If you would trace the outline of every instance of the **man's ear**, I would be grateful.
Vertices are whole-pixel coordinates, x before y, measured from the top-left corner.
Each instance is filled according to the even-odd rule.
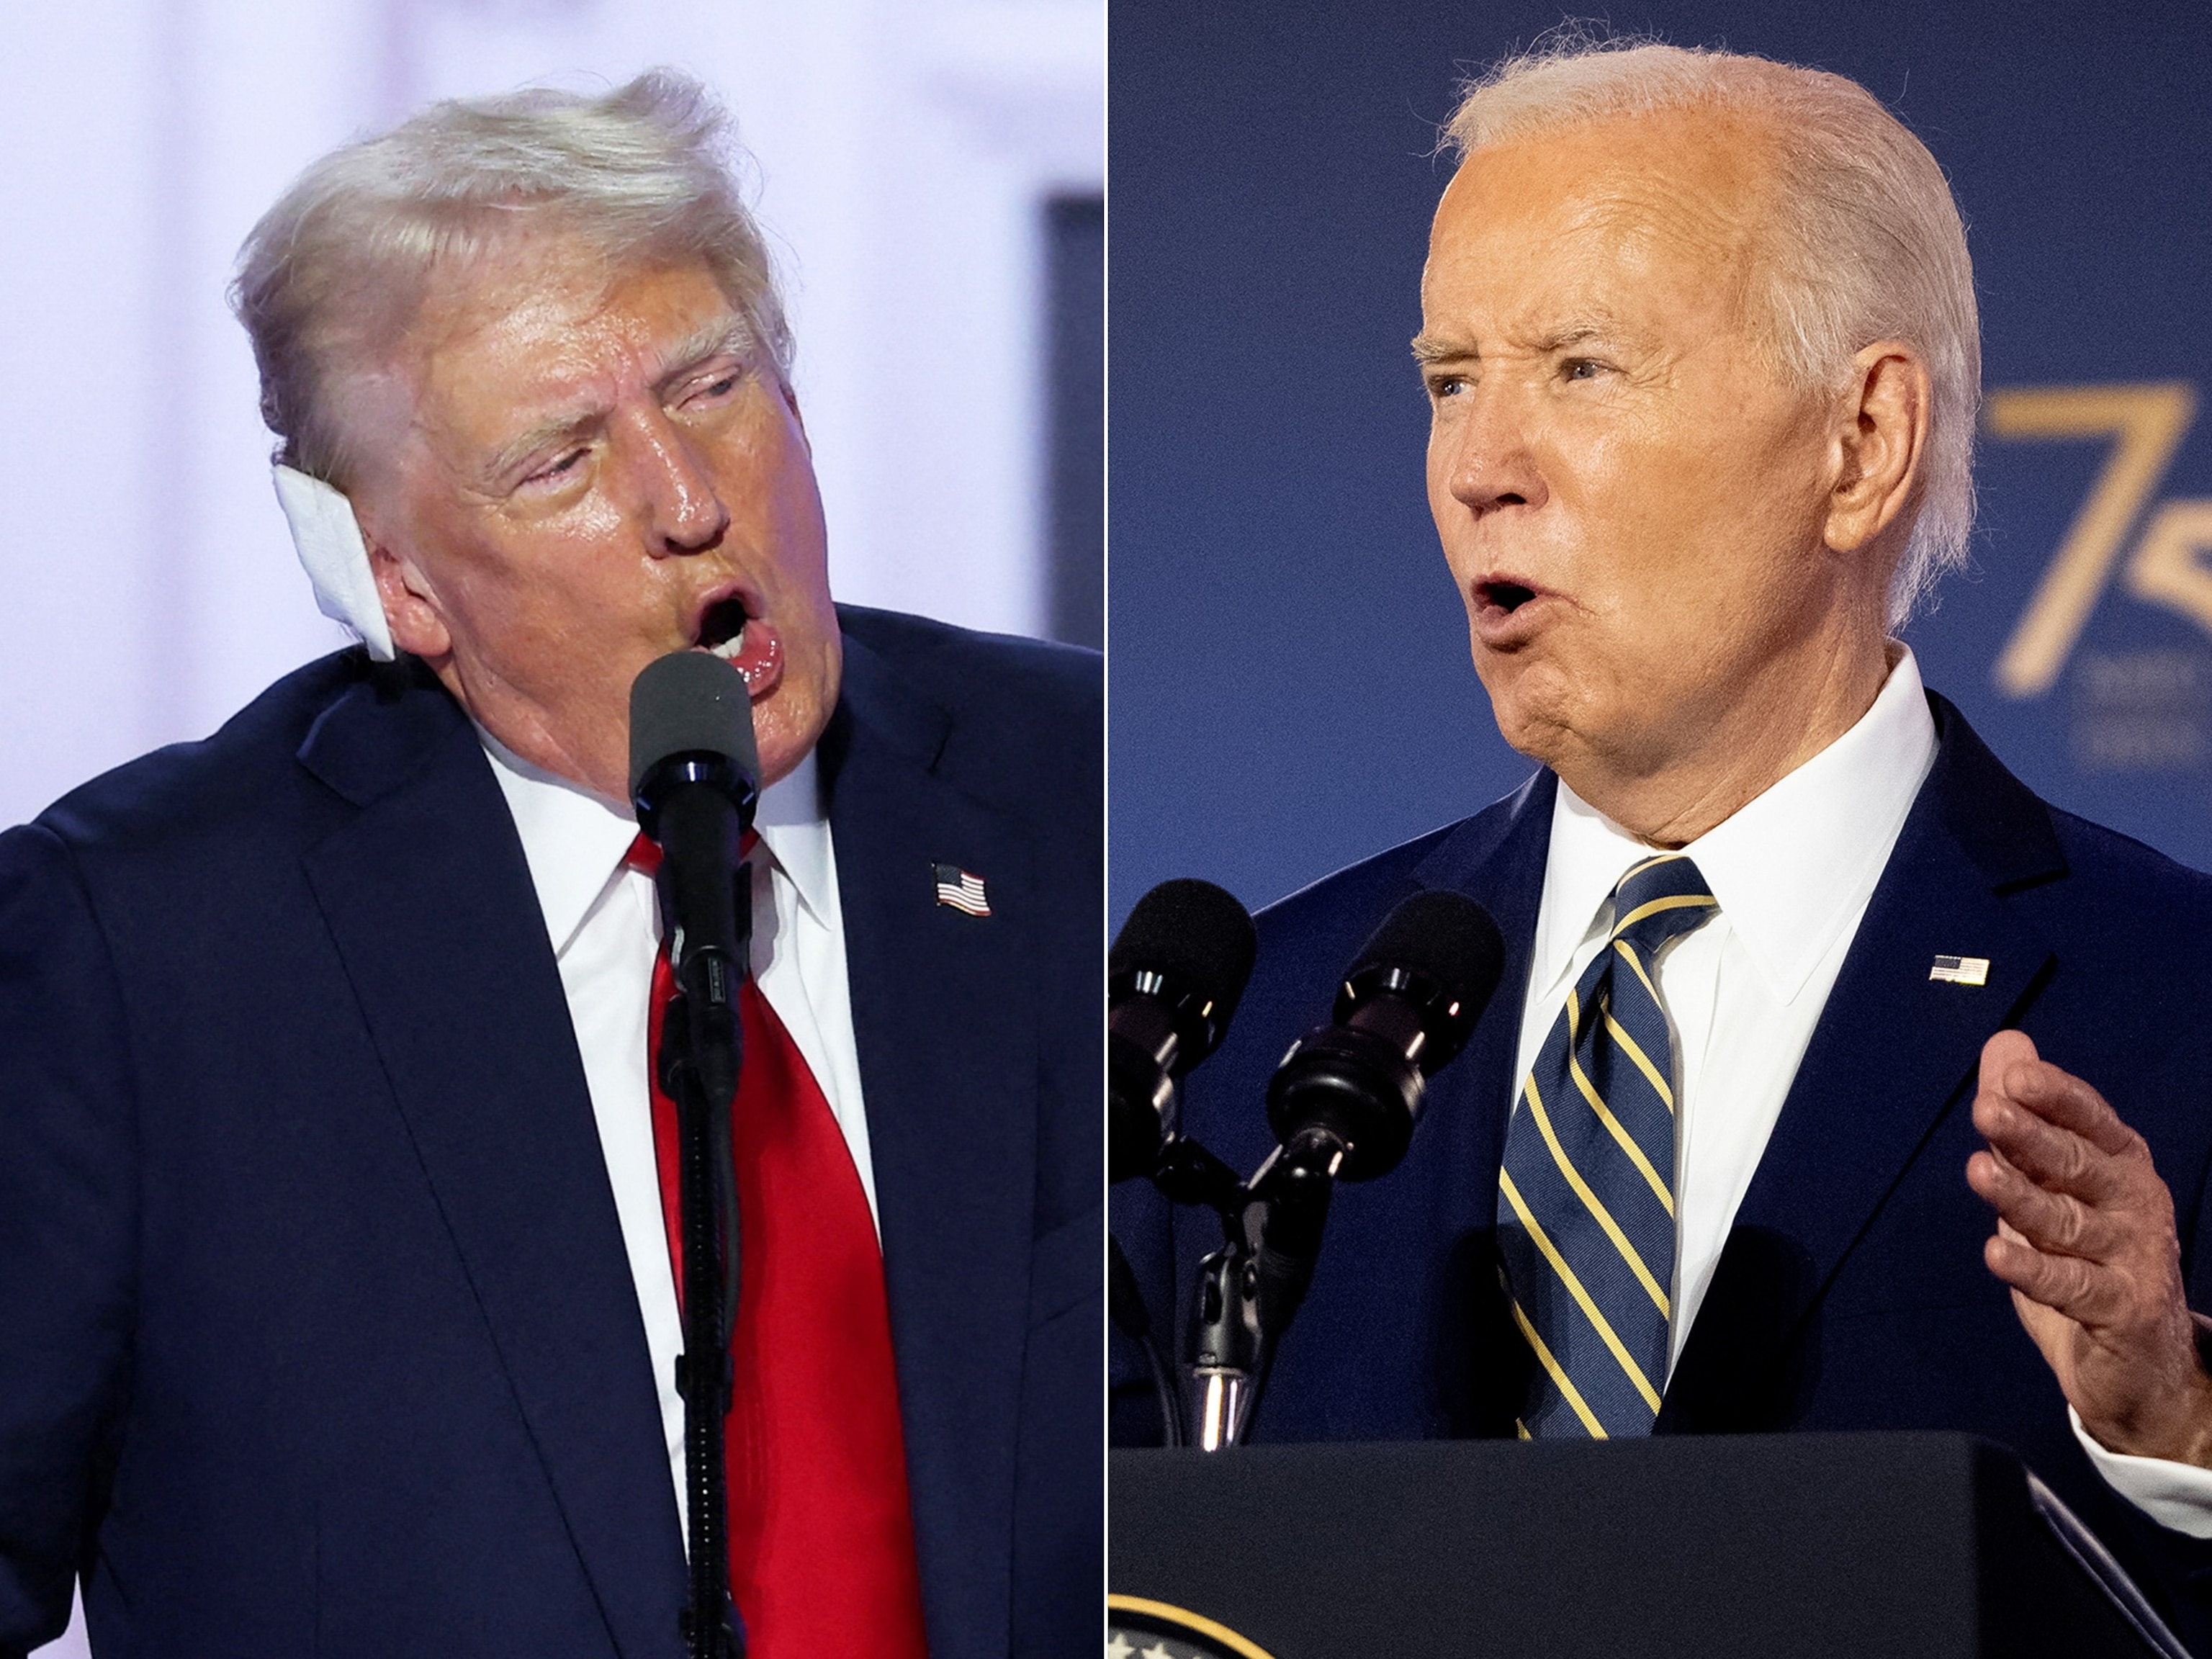
[[[1861,350],[1853,359],[1853,376],[1840,396],[1833,441],[1834,477],[1825,532],[1826,544],[1840,551],[1854,551],[1881,534],[1910,505],[1920,489],[1929,428],[1930,386],[1927,368],[1917,350],[1905,342],[1881,341]]]
[[[364,531],[370,565],[393,642],[397,648],[435,665],[451,653],[452,639],[432,586],[413,560],[397,552],[365,524]]]

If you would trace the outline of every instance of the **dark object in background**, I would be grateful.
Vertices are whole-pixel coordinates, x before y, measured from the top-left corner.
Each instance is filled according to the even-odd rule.
[[[1062,642],[1103,650],[1104,643],[1104,509],[1105,387],[1104,204],[1097,194],[1051,198],[1045,208],[1048,264],[1049,478],[1048,628],[1051,637]]]

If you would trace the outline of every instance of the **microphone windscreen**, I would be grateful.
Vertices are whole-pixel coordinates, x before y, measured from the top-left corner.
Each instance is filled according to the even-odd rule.
[[[669,757],[704,751],[730,757],[748,783],[757,785],[760,772],[749,690],[742,676],[730,663],[703,651],[687,650],[672,653],[649,662],[634,680],[630,702],[630,788],[634,798],[648,771]]]
[[[1248,911],[1236,897],[1213,884],[1194,878],[1177,878],[1157,885],[1137,902],[1115,939],[1109,955],[1110,975],[1146,969],[1172,978],[1215,1004],[1218,1025],[1225,1028],[1249,978],[1256,951],[1256,934]]]
[[[1399,903],[1383,921],[1346,971],[1350,981],[1369,969],[1385,968],[1417,970],[1444,989],[1449,1000],[1477,1009],[1488,1003],[1503,970],[1504,943],[1496,924],[1484,908],[1455,891],[1431,890],[1416,893]]]

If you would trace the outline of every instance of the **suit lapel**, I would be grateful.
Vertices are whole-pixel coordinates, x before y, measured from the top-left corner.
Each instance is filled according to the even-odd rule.
[[[1433,1328],[1439,1346],[1427,1363],[1432,1398],[1429,1431],[1457,1437],[1510,1432],[1525,1391],[1517,1356],[1523,1352],[1501,1295],[1495,1241],[1498,1176],[1517,1079],[1514,1075],[1557,787],[1556,776],[1544,769],[1512,797],[1454,832],[1413,872],[1416,884],[1457,891],[1482,905],[1498,925],[1506,951],[1499,984],[1464,1054],[1433,1079],[1419,1142],[1393,1181],[1418,1182],[1423,1194],[1417,1206],[1454,1239]],[[1499,1355],[1516,1355],[1516,1363],[1501,1366]]]
[[[1556,775],[1547,769],[1538,771],[1498,810],[1480,815],[1453,833],[1413,870],[1413,879],[1419,887],[1455,890],[1484,906],[1499,928],[1505,952],[1499,983],[1462,1058],[1437,1079],[1475,1135],[1476,1168],[1486,1172],[1487,1198],[1474,1194],[1484,1215],[1494,1214],[1497,1176],[1507,1121],[1518,1082],[1513,1074],[1529,975],[1557,787]]]
[[[2017,1024],[2055,961],[2049,945],[2008,909],[2003,894],[2063,874],[2064,864],[2043,805],[2002,769],[1947,702],[1932,696],[1941,739],[1938,757],[1878,884],[1743,1201],[1666,1395],[1656,1432],[1785,1426],[1790,1406],[1787,1378],[1778,1389],[1773,1364],[1912,1158],[1945,1115],[1971,1100],[1982,1044],[1998,1029]],[[1978,987],[1930,979],[1937,955],[1987,957],[1987,983]]]
[[[418,685],[393,696],[360,684],[331,707],[301,750],[301,763],[361,811],[306,854],[306,870],[343,960],[399,1109],[617,1650],[631,1656],[669,1650],[684,1594],[682,1547],[647,1344],[563,991],[513,823],[470,726],[443,692]]]
[[[941,770],[954,720],[848,633],[841,704],[823,746],[857,1047],[876,1185],[916,1540],[933,1650],[971,1651],[1003,1639],[1015,1477],[1012,1435],[1026,1319],[1036,1174],[1034,1114],[991,1109],[990,1102],[1034,1099],[1040,1050],[1033,988],[1041,967],[1032,922],[1039,877],[1017,823],[957,788]],[[933,865],[949,864],[984,878],[991,915],[975,917],[936,901]]]

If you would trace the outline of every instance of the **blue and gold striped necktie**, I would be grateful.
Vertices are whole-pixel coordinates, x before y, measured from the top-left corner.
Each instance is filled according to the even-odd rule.
[[[1692,861],[1668,853],[1634,865],[1615,885],[1612,934],[1573,987],[1526,1080],[1507,1135],[1498,1210],[1499,1249],[1512,1315],[1537,1364],[1520,1430],[1524,1437],[1613,1437],[1650,1433],[1666,1377],[1675,1240],[1674,1182],[1677,1130],[1669,1024],[1656,988],[1657,958],[1667,945],[1708,921],[1717,905]]]

